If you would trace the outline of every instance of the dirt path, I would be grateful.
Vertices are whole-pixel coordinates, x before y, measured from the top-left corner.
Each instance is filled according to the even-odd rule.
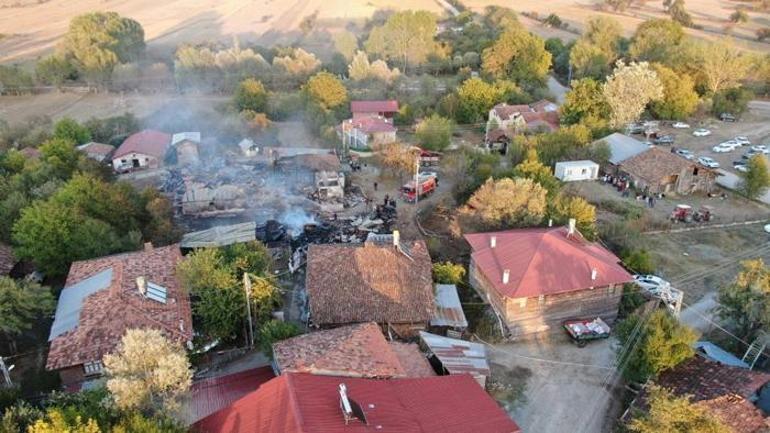
[[[564,103],[566,97],[566,93],[570,90],[566,87],[559,83],[553,76],[549,76],[547,83],[548,88],[551,93],[556,98],[556,102],[560,105]]]
[[[718,305],[716,298],[716,293],[713,292],[708,294],[694,304],[684,309],[681,313],[679,318],[681,322],[702,333],[708,332],[713,326],[710,322],[714,317],[714,310]]]

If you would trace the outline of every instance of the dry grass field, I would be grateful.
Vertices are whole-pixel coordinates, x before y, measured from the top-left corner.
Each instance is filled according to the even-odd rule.
[[[316,14],[319,22],[326,29],[340,28],[349,22],[361,22],[379,9],[426,9],[440,14],[445,12],[435,0],[172,0],[165,1],[145,0],[52,0],[43,2],[28,0],[0,0],[0,33],[7,36],[0,41],[0,62],[21,62],[37,58],[53,49],[73,16],[92,11],[114,11],[137,20],[144,26],[151,54],[164,55],[183,42],[228,41],[235,35],[245,42],[254,42],[267,45],[294,43],[300,38],[299,25],[303,18]],[[573,28],[580,29],[587,18],[597,14],[611,15],[622,23],[628,34],[644,19],[663,16],[661,1],[650,2],[644,7],[631,9],[622,15],[599,11],[600,0],[520,0],[513,2],[506,0],[463,0],[469,8],[480,11],[490,4],[497,4],[513,8],[521,12],[556,13]],[[704,30],[691,30],[692,35],[705,38],[718,37],[725,29],[727,18],[738,3],[730,0],[688,0],[687,5],[697,24],[702,25]],[[769,14],[750,13],[751,22],[732,28],[732,34],[741,37],[740,42],[747,49],[768,51],[768,45],[752,41],[756,28],[770,26]],[[575,38],[574,34],[541,26],[536,20],[523,19],[524,23],[543,37],[558,36],[566,39]]]

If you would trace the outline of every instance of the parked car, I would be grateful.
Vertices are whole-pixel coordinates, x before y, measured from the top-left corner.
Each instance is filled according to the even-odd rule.
[[[754,145],[750,147],[750,151],[757,152],[764,154],[769,154],[770,152],[770,147],[769,149],[767,145]]]
[[[686,149],[681,149],[681,148],[675,150],[675,154],[676,154],[683,157],[688,160],[693,160],[695,159],[695,155],[690,151]]]
[[[731,113],[730,113],[725,112],[720,114],[719,119],[724,122],[734,122],[737,120],[735,116]]]
[[[748,172],[748,166],[744,163],[743,162],[739,163],[735,162],[734,162],[733,166],[736,171],[743,173]]]
[[[757,155],[761,155],[764,153],[763,152],[752,150],[754,149],[750,149],[742,155],[742,159],[747,160],[748,160]]]
[[[660,286],[670,285],[670,283],[662,278],[654,275],[646,274],[638,274],[633,276],[635,283],[644,289],[648,289],[646,290],[662,287]]]
[[[686,129],[690,128],[690,125],[686,123],[682,122],[674,122],[672,125],[673,128],[680,129]]]
[[[634,123],[627,125],[627,126],[626,130],[627,134],[640,134],[644,132],[645,131],[645,127],[641,124],[635,123]]]
[[[718,162],[713,159],[709,157],[708,157],[703,156],[698,158],[697,162],[705,167],[710,168],[718,168],[721,166]]]
[[[692,134],[697,137],[703,137],[711,135],[711,131],[707,129],[701,128],[697,128],[699,129],[694,130]]]
[[[745,136],[737,136],[732,140],[738,143],[742,146],[747,146],[751,145],[751,141]]]
[[[722,143],[721,143],[717,145],[711,148],[714,153],[727,153],[732,151],[736,148],[728,144]]]
[[[674,136],[672,135],[662,135],[664,136],[660,136],[655,139],[654,138],[654,143],[658,145],[669,145],[674,143]]]

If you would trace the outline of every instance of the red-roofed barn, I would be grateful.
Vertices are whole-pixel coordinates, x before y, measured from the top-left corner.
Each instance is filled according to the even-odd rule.
[[[144,130],[128,137],[115,152],[112,157],[113,166],[116,170],[126,168],[156,168],[161,165],[171,142],[171,135],[163,132],[152,130]]]
[[[293,373],[287,373],[268,382],[230,406],[200,421],[193,426],[193,432],[204,433],[365,433],[380,431],[397,433],[418,432],[473,433],[517,433],[521,431],[517,425],[477,383],[470,375],[459,375],[385,380],[323,376]],[[344,399],[340,389],[344,383]],[[349,403],[346,411],[343,401]]]
[[[394,100],[361,100],[357,101],[351,101],[351,111],[354,120],[363,117],[383,117],[387,119],[392,119],[394,115],[398,112],[398,101]]]
[[[464,237],[471,244],[472,252],[469,273],[471,284],[495,309],[506,323],[512,338],[561,328],[562,321],[572,318],[591,318],[600,317],[606,321],[615,321],[623,284],[632,281],[632,276],[621,266],[619,259],[600,245],[585,240],[571,223],[571,227],[521,229],[498,232],[468,234]]]

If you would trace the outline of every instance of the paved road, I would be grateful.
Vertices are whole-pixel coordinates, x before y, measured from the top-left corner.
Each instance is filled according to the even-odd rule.
[[[553,77],[549,76],[547,84],[549,91],[553,94],[556,99],[556,101],[559,105],[563,104],[565,100],[566,94],[570,89],[562,85]]]
[[[721,174],[717,178],[717,184],[723,187],[727,188],[731,190],[735,190],[740,180],[739,176],[733,173],[723,169],[716,169]],[[770,204],[770,190],[769,190],[757,199],[766,204]]]
[[[709,331],[713,327],[709,321],[715,319],[715,311],[714,311],[718,304],[716,300],[716,293],[713,292],[708,294],[694,304],[688,307],[683,309],[680,315],[680,321],[685,324],[702,333]]]

